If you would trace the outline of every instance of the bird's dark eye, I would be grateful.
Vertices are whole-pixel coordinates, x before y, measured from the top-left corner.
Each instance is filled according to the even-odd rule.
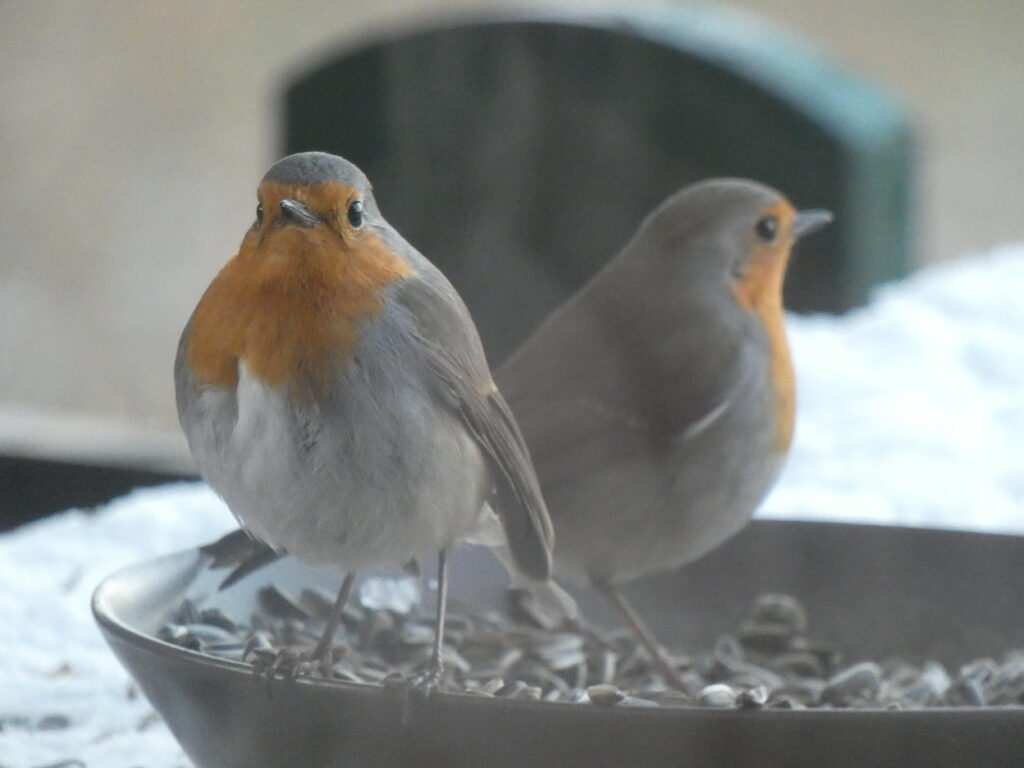
[[[362,201],[356,200],[349,205],[347,216],[349,222],[353,228],[358,228],[362,226],[364,219],[364,213]]]
[[[770,242],[774,240],[777,234],[779,226],[779,221],[775,216],[769,215],[759,219],[755,226],[755,231],[758,238],[765,242]]]
[[[256,211],[256,220],[258,224],[262,224],[264,214],[264,210],[261,204],[258,204]]]

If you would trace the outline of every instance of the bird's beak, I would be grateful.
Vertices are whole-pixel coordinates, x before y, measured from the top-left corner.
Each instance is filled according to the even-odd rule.
[[[307,206],[298,200],[285,198],[280,201],[280,208],[284,218],[295,224],[305,227],[312,227],[323,222],[310,211]]]
[[[792,229],[793,238],[797,240],[818,230],[834,220],[834,216],[830,211],[819,209],[811,209],[809,210],[799,211],[796,216]]]

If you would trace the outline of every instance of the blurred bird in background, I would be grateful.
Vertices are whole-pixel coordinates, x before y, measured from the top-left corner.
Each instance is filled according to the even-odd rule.
[[[792,439],[796,404],[794,375],[784,328],[782,289],[791,249],[797,240],[831,221],[831,213],[818,210],[797,212],[779,192],[750,180],[714,179],[694,184],[667,199],[645,219],[630,242],[575,295],[553,313],[495,374],[527,439],[559,539],[554,566],[557,577],[589,584],[602,591],[645,647],[669,685],[682,687],[678,671],[617,585],[693,562],[742,529],[780,473]],[[555,584],[536,587],[571,615],[573,606]]]

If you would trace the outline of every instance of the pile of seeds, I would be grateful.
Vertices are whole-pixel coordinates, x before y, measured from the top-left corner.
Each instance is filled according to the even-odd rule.
[[[594,704],[600,706],[695,706],[721,708],[906,708],[1024,704],[1024,651],[1012,652],[1001,662],[986,658],[970,662],[953,675],[935,660],[917,666],[897,661],[844,664],[838,650],[817,646],[808,639],[808,619],[802,606],[790,596],[769,594],[759,597],[734,635],[721,636],[712,648],[673,658],[686,690],[668,689],[634,638],[626,630],[602,631],[583,629],[549,631],[525,622],[513,622],[497,611],[483,612],[452,603],[446,624],[443,690],[511,698]],[[365,580],[344,613],[332,676],[343,681],[378,683],[410,677],[428,661],[435,629],[428,610],[422,610],[417,583],[407,579],[376,578]],[[174,621],[159,630],[160,639],[214,656],[240,661],[248,649],[248,659],[270,666],[283,649],[293,657],[317,644],[334,596],[311,588],[292,596],[271,585],[259,591],[261,610],[245,624],[215,609],[200,609],[186,600]]]

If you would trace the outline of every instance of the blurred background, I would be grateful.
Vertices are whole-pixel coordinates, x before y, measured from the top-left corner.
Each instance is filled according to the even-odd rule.
[[[0,220],[3,248],[0,276],[0,454],[115,459],[126,451],[155,468],[187,472],[188,462],[176,422],[171,368],[179,332],[209,280],[233,252],[252,219],[257,180],[284,148],[282,102],[285,84],[322,61],[333,48],[392,28],[409,29],[442,13],[455,18],[509,5],[487,0],[262,3],[1,2]],[[838,0],[733,0],[731,8],[790,31],[838,66],[880,87],[905,108],[914,133],[911,266],[968,257],[999,243],[1024,239],[1024,146],[1019,137],[1024,118],[1024,4],[1016,0],[957,2],[867,0],[854,4]],[[558,0],[561,14],[592,6]]]

